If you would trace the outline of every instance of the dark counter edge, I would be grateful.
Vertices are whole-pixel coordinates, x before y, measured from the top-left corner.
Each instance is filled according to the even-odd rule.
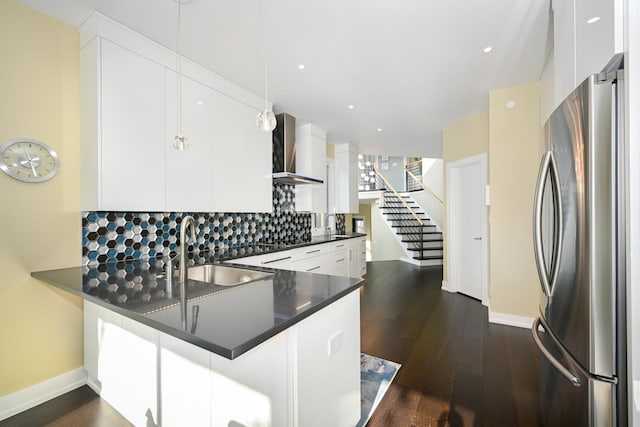
[[[301,321],[361,287],[364,281],[363,277],[350,279],[356,281],[349,287],[326,300],[274,326],[265,332],[246,342],[233,348],[229,349],[199,338],[180,330],[166,326],[147,317],[109,303],[80,291],[71,289],[63,284],[52,280],[44,275],[47,271],[31,272],[32,277],[60,289],[124,316],[132,320],[139,322],[159,331],[216,354],[232,360],[260,345],[276,335]],[[246,268],[251,266],[241,266]]]

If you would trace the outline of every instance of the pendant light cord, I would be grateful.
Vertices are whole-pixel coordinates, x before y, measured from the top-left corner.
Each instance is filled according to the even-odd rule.
[[[182,136],[182,96],[181,73],[181,58],[180,54],[181,34],[181,12],[182,0],[177,0],[178,6],[177,21],[176,44],[176,53],[177,63],[176,67],[177,71],[177,134]]]
[[[265,71],[265,110],[269,110],[268,85],[268,67],[269,57],[268,50],[269,46],[268,39],[268,5],[267,0],[263,0],[265,17],[264,24],[264,38],[263,36],[264,44],[264,51],[265,59],[264,63]]]

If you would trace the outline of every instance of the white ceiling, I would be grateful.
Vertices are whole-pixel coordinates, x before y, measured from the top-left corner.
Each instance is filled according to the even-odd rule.
[[[269,95],[276,112],[286,111],[297,117],[297,124],[313,123],[326,130],[331,143],[353,142],[364,153],[440,157],[442,129],[488,107],[488,91],[539,79],[551,45],[549,28],[550,0],[280,0],[268,0],[268,25],[265,25],[265,0],[190,0],[182,9],[181,54],[262,96],[265,92],[264,66],[265,38],[268,43]],[[22,0],[20,1],[77,27],[95,10],[175,50],[178,2],[172,0]],[[493,51],[487,55],[481,50],[490,45]],[[298,64],[305,64],[304,70],[298,70]]]

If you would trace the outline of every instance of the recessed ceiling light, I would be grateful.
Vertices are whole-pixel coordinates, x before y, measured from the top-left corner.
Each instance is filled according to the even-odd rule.
[[[487,47],[483,48],[483,52],[486,53],[487,53],[491,52],[493,48],[491,47],[493,46],[485,46]]]
[[[354,105],[350,105],[349,104],[348,109],[353,109],[356,107]]]
[[[378,128],[377,130],[378,132],[382,132],[382,128]]]
[[[298,64],[298,69],[302,70],[306,67],[305,66],[304,64]]]
[[[196,102],[198,105],[202,105],[205,103],[203,101],[199,100]]]
[[[587,20],[588,25],[589,24],[592,24],[597,22],[602,18],[599,16],[595,16]]]

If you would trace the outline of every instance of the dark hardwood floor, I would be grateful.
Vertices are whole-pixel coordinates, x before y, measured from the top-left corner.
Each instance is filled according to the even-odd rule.
[[[397,261],[369,263],[366,284],[361,288],[362,352],[403,364],[390,388],[369,422],[369,426],[540,426],[538,398],[538,378],[540,355],[529,330],[488,323],[487,310],[477,300],[461,295],[441,291],[442,269],[436,267],[420,268]]]
[[[421,268],[397,261],[369,262],[367,278],[361,290],[361,316],[362,352],[401,363],[402,367],[370,421],[368,426],[451,426],[540,426],[538,406],[538,377],[540,357],[529,330],[487,323],[487,309],[478,300],[441,291],[442,269],[437,267]],[[18,426],[126,426],[131,425],[112,408],[85,386],[0,423],[1,427]]]

